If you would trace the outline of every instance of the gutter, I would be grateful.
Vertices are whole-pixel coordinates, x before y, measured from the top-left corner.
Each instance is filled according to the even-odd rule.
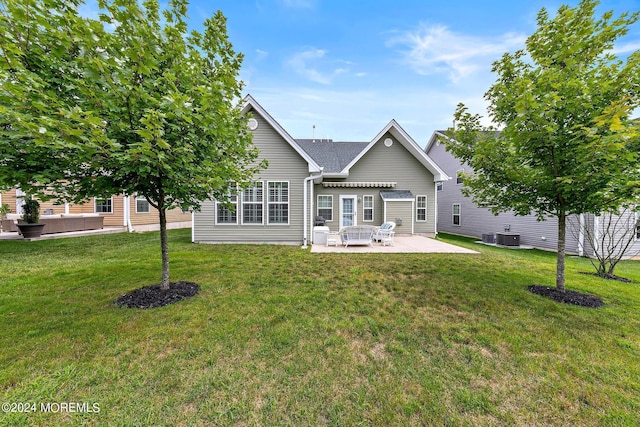
[[[312,175],[304,179],[303,190],[303,240],[302,249],[307,249],[307,244],[308,214],[308,204],[307,189],[309,181],[322,178],[324,169],[321,166],[319,175]],[[311,200],[313,200],[313,187],[311,187]]]

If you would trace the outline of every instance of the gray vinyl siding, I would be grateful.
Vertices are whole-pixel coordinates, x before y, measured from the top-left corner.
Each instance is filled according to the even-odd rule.
[[[390,221],[396,222],[396,226],[394,230],[396,234],[412,234],[412,219],[414,219],[415,215],[413,211],[415,204],[408,201],[387,201],[386,217],[385,222]]]
[[[520,244],[544,249],[557,250],[557,218],[553,217],[548,218],[543,221],[537,221],[535,215],[517,216],[510,212],[493,215],[489,208],[479,207],[469,198],[463,196],[461,192],[462,184],[456,184],[456,172],[461,169],[468,173],[472,170],[462,163],[448,152],[443,144],[433,144],[429,148],[428,154],[452,179],[443,183],[443,190],[438,192],[438,217],[437,224],[438,232],[442,232],[480,238],[484,234],[504,232],[505,225],[509,225],[509,233],[520,234]],[[571,233],[568,225],[566,239],[566,251],[572,253],[578,253],[578,238]],[[452,219],[453,207],[454,203],[459,203],[461,207],[460,226],[453,225]],[[577,221],[577,218],[569,218],[573,221]]]
[[[324,189],[334,192],[339,189],[342,194],[374,195],[374,225],[381,225],[384,220],[383,201],[380,196],[380,190],[410,190],[414,196],[422,195],[427,197],[427,219],[423,222],[415,222],[414,233],[419,234],[432,234],[436,233],[435,224],[435,184],[433,175],[408,151],[391,134],[387,133],[351,168],[348,181],[357,182],[374,181],[372,182],[390,181],[398,183],[394,188],[358,188]],[[411,215],[403,216],[403,229],[395,230],[399,233],[411,233]],[[383,141],[387,138],[391,138],[393,142],[390,148],[385,146]],[[362,217],[362,204],[358,202],[359,224]],[[391,221],[396,217],[386,219]],[[412,216],[415,218],[415,211]]]
[[[253,143],[259,150],[259,161],[266,158],[269,163],[268,168],[256,175],[255,180],[264,182],[264,198],[263,205],[264,225],[238,225],[216,224],[216,210],[214,201],[208,201],[203,204],[201,211],[194,214],[194,241],[205,243],[221,243],[225,242],[246,243],[278,243],[301,244],[303,232],[303,195],[304,179],[309,176],[308,164],[268,123],[263,117],[253,110],[253,116],[258,122],[258,127],[253,133]],[[268,181],[287,181],[289,185],[289,225],[268,225]],[[239,219],[242,212],[238,212]]]

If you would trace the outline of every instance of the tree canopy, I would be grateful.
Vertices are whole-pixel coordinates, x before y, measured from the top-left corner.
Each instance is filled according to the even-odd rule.
[[[30,193],[42,193],[45,188],[52,190],[41,196],[46,197],[54,193],[73,198],[75,181],[68,179],[72,173],[78,176],[91,176],[87,161],[79,161],[91,155],[92,147],[105,143],[104,125],[97,112],[85,109],[85,100],[80,98],[80,88],[85,84],[82,60],[84,49],[81,41],[91,37],[91,31],[97,24],[80,18],[77,14],[78,1],[1,0],[0,5],[0,188],[8,188],[18,185]],[[80,195],[79,200],[87,196]]]
[[[558,263],[556,286],[564,291],[564,266],[566,219],[570,214],[611,212],[633,199],[640,186],[640,174],[637,165],[639,153],[637,124],[630,120],[630,113],[640,105],[640,51],[632,52],[624,61],[613,54],[614,43],[640,18],[640,13],[624,13],[616,18],[611,10],[596,19],[595,12],[598,1],[582,0],[577,7],[562,6],[553,18],[542,8],[537,17],[538,29],[526,40],[526,49],[504,55],[493,64],[492,71],[497,74],[497,80],[485,94],[490,119],[499,130],[482,127],[480,115],[470,113],[462,103],[455,112],[455,128],[449,130],[448,149],[472,168],[474,172],[464,177],[464,191],[477,202],[491,204],[493,212],[512,211],[519,215],[535,214],[541,220],[549,216],[558,217]]]
[[[186,0],[173,0],[162,11],[157,0],[99,0],[100,14],[98,20],[81,17],[78,13],[79,0],[0,0],[2,7],[0,52],[4,57],[0,78],[2,85],[0,119],[3,124],[1,166],[6,167],[0,179],[0,185],[19,185],[41,195],[75,200],[121,193],[145,197],[160,213],[161,241],[163,257],[163,287],[170,286],[165,211],[176,207],[197,209],[202,201],[214,197],[225,200],[229,182],[248,184],[257,170],[265,165],[256,163],[257,151],[253,146],[240,105],[242,84],[238,77],[243,56],[234,51],[226,32],[226,20],[220,11],[203,23],[204,32],[189,31],[186,21],[187,5]]]

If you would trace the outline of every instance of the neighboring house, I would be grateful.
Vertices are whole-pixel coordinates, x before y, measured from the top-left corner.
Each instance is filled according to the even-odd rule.
[[[558,223],[556,217],[550,217],[543,221],[538,221],[534,215],[520,216],[507,212],[496,215],[492,214],[488,206],[478,206],[469,198],[462,195],[461,190],[463,185],[460,173],[472,173],[471,168],[452,155],[438,137],[444,137],[444,131],[434,131],[425,148],[426,154],[436,162],[446,174],[455,178],[438,186],[438,208],[437,231],[482,239],[482,234],[511,233],[520,235],[520,244],[543,249],[557,250]],[[594,255],[594,249],[588,244],[588,240],[580,229],[587,229],[596,237],[606,234],[607,217],[598,217],[591,214],[568,217],[566,239],[566,252],[588,256]],[[640,253],[640,231],[636,226],[634,242],[628,251],[629,256],[634,256]],[[637,224],[636,213],[631,212],[631,224]]]
[[[369,142],[340,142],[323,139],[294,139],[250,96],[246,96],[244,112],[248,117],[248,125],[253,135],[253,143],[259,150],[259,160],[268,159],[269,166],[257,175],[252,187],[231,197],[232,209],[214,200],[203,203],[201,211],[194,213],[193,242],[214,243],[231,242],[305,244],[312,241],[315,216],[322,216],[332,232],[349,225],[380,225],[386,221],[397,221],[396,233],[436,236],[436,183],[450,179],[425,153],[407,133],[393,119]]]
[[[126,227],[131,231],[144,231],[159,230],[159,223],[158,212],[144,198],[128,197],[121,195],[116,195],[106,199],[93,199],[89,202],[82,204],[56,204],[55,200],[41,202],[40,215],[61,215],[93,214],[97,213],[104,218],[102,223],[106,227]],[[12,213],[8,218],[18,218],[22,213],[22,206],[24,193],[18,189],[14,189],[7,192],[0,193],[0,204],[5,203],[9,205]],[[180,209],[174,209],[167,212],[167,228],[189,228],[191,224],[191,212],[184,212]]]

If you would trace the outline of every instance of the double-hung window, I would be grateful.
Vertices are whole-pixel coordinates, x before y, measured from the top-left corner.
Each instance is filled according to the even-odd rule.
[[[244,190],[242,201],[242,208],[243,216],[242,220],[243,224],[263,224],[263,182],[259,181],[254,183],[254,185]]]
[[[141,197],[137,196],[135,200],[136,204],[136,213],[140,214],[141,213],[150,213],[150,205],[148,201],[147,201],[145,197]]]
[[[461,205],[459,203],[453,204],[452,211],[452,224],[458,226],[462,225],[461,224]]]
[[[274,181],[272,182],[268,182],[268,198],[267,202],[268,206],[268,224],[289,224],[289,182],[283,181]]]
[[[230,184],[229,189],[227,195],[227,202],[223,201],[216,201],[216,224],[238,224],[237,206],[238,198],[237,194],[237,190],[235,184]]]
[[[113,209],[112,198],[104,199],[96,198],[95,201],[95,212],[98,213],[106,213],[110,214],[113,213]]]
[[[423,222],[427,220],[427,196],[419,195],[421,196],[416,196],[416,221],[421,221]]]
[[[374,199],[372,195],[367,195],[363,196],[363,221],[366,222],[373,222],[374,220]]]
[[[317,200],[317,215],[323,217],[327,221],[333,221],[333,195],[318,195]]]

